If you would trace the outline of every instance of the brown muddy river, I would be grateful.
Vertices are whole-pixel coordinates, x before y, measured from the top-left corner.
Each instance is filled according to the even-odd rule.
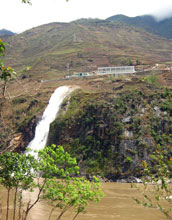
[[[166,219],[159,211],[154,209],[142,207],[134,202],[132,199],[133,196],[139,197],[140,196],[139,192],[135,189],[131,188],[130,184],[114,183],[105,183],[101,185],[106,196],[98,203],[94,203],[90,204],[87,210],[87,214],[81,214],[75,219],[80,220],[161,220]],[[44,202],[40,202],[31,212],[27,220],[47,220],[51,209],[49,205]],[[5,193],[1,191],[1,199],[3,202],[3,207],[1,216],[0,220],[5,220],[5,200],[3,200]],[[72,220],[74,215],[74,214],[71,210],[64,215],[61,219],[64,220]],[[53,214],[52,220],[57,219],[57,212]],[[28,193],[25,195],[27,199],[31,197]],[[13,218],[11,216],[10,220]],[[33,199],[33,194],[32,197]]]

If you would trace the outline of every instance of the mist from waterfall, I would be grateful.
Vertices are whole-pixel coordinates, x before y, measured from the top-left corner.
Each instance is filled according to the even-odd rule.
[[[64,86],[60,86],[62,87],[57,88],[50,98],[49,103],[45,110],[41,119],[38,123],[35,130],[35,135],[34,139],[30,142],[27,148],[32,151],[28,153],[36,156],[37,153],[33,152],[35,150],[37,151],[43,149],[45,146],[47,142],[49,131],[50,125],[55,119],[58,113],[62,103],[64,99],[73,89],[70,88],[70,87]]]

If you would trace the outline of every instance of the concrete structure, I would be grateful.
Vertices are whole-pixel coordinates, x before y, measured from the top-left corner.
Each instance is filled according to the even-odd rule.
[[[119,66],[117,67],[99,67],[98,70],[98,75],[114,74],[131,74],[135,73],[135,71],[134,66]]]
[[[81,72],[77,73],[74,73],[73,76],[81,77],[84,76],[89,76],[89,73],[87,72]]]
[[[67,78],[72,78],[81,77],[85,77],[92,76],[87,72],[76,72],[74,73],[72,74],[74,75],[69,75],[65,77]]]

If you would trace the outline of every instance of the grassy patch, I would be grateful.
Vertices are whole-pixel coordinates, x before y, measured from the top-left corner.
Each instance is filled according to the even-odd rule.
[[[152,74],[147,76],[143,79],[148,83],[153,84],[157,86],[159,86],[158,80],[158,76],[156,74]]]

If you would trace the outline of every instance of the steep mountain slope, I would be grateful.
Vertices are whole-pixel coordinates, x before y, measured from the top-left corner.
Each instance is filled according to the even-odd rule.
[[[152,63],[171,60],[172,42],[151,34],[140,29],[123,24],[109,21],[94,19],[81,19],[81,20],[69,23],[53,23],[44,25],[28,30],[21,34],[12,37],[7,40],[8,45],[6,61],[9,64],[23,74],[26,74],[26,66],[31,66],[31,69],[27,73],[30,76],[40,79],[57,77],[57,74],[64,75],[66,68],[66,64],[69,63],[71,72],[76,71],[87,71],[96,70],[98,66],[119,65],[127,65],[130,59],[134,61],[138,60],[142,63]]]
[[[172,39],[172,17],[161,21],[157,21],[153,16],[147,15],[143,16],[129,17],[122,15],[117,15],[107,18],[108,21],[118,22],[122,22],[126,24],[141,28],[145,29],[147,31],[169,39]]]

